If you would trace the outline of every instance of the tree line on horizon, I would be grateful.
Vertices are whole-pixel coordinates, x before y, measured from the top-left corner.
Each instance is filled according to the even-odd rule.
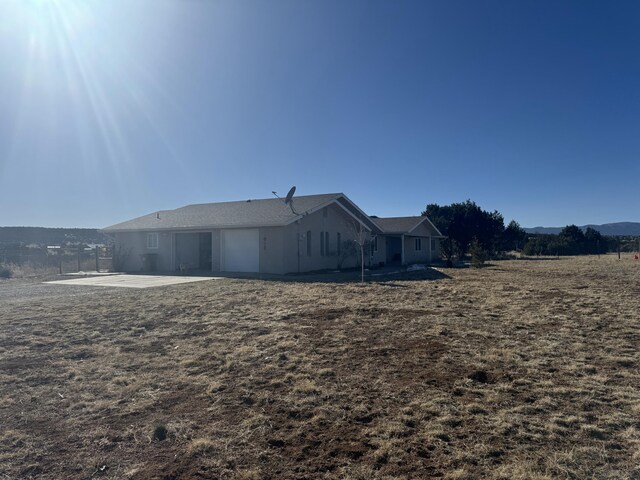
[[[557,234],[529,234],[513,219],[505,227],[504,216],[496,210],[492,212],[486,211],[470,200],[448,205],[428,204],[421,214],[427,216],[446,238],[441,244],[441,251],[450,264],[454,256],[461,258],[471,255],[472,263],[482,264],[486,259],[503,257],[507,252],[516,251],[528,255],[575,255],[598,254],[614,251],[634,251],[636,243],[635,239],[605,236],[590,226],[584,231],[576,225],[568,225]]]

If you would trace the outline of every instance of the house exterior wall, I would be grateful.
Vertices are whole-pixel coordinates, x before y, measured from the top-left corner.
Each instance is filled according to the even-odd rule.
[[[160,271],[172,270],[173,240],[173,234],[169,232],[158,232],[158,249],[149,249],[147,246],[147,232],[123,232],[115,234],[115,239],[116,247],[122,259],[121,270],[133,272],[143,270],[143,254],[157,254],[157,270]]]
[[[260,238],[259,253],[259,257],[260,273],[266,273],[281,274],[286,273],[284,267],[284,259],[285,255],[284,240],[285,235],[289,227],[264,227],[259,229]],[[289,256],[295,255],[296,252],[288,251]]]
[[[377,251],[372,249],[371,256],[371,266],[377,266],[382,263],[386,263],[386,243],[387,239],[385,235],[379,234],[381,235],[377,235]]]
[[[429,247],[430,241],[430,237],[412,236],[405,235],[404,240],[404,264],[430,263]],[[420,237],[421,243],[421,250],[416,250],[415,245],[415,240]]]
[[[338,254],[337,239],[337,234],[340,233],[342,245],[340,249],[342,254],[344,250],[344,242],[355,238],[353,224],[355,220],[339,206],[333,204],[326,207],[326,217],[324,208],[304,217],[290,225],[284,228],[283,239],[283,273],[304,272],[338,268],[341,258]],[[320,232],[329,232],[329,249],[325,248],[325,255],[321,255],[321,245]],[[342,261],[342,268],[354,267],[359,263],[354,255]],[[311,256],[307,251],[307,232],[311,232]],[[368,252],[365,252],[365,263],[369,264]]]
[[[439,238],[434,238],[432,237],[431,259],[432,262],[436,262],[440,260],[441,256],[441,252],[440,247],[441,239]]]

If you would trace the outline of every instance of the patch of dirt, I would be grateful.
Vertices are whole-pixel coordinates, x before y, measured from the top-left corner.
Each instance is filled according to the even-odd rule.
[[[640,371],[640,315],[640,269],[637,262],[604,256],[535,261],[501,261],[483,269],[449,269],[435,281],[417,277],[367,284],[226,280],[139,291],[76,289],[16,280],[0,284],[0,478],[87,479],[327,479],[456,478],[479,479],[542,478],[640,478]]]

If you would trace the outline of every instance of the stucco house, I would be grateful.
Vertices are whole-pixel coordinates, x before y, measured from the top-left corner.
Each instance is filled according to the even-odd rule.
[[[119,269],[126,271],[162,271],[167,272],[191,270],[218,272],[248,272],[281,274],[353,267],[359,264],[359,255],[354,254],[354,240],[367,239],[367,252],[365,263],[369,265],[429,263],[439,258],[439,241],[442,235],[426,217],[378,218],[369,216],[342,193],[317,195],[296,196],[291,206],[276,198],[190,205],[173,210],[159,211],[108,227],[102,230],[113,237],[120,264]]]

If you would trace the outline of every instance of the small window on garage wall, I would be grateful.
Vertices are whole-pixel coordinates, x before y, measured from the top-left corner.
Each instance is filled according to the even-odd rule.
[[[267,237],[265,237],[267,236],[263,237],[263,250],[267,251]]]
[[[320,255],[323,256],[325,255],[325,239],[324,232],[320,232]]]
[[[150,249],[158,249],[158,241],[159,243],[158,237],[158,233],[148,233],[147,236],[147,248]]]
[[[325,252],[328,257],[330,254],[330,249],[329,244],[330,246],[329,239],[329,232],[325,232]]]
[[[328,217],[328,207],[324,207],[323,210],[323,217],[326,218]]]
[[[340,255],[341,253],[341,233],[338,232],[336,235],[336,239],[337,245],[336,244],[337,255]]]
[[[378,238],[379,237],[375,236],[372,241],[373,251],[376,252],[378,251]]]
[[[312,234],[310,230],[308,230],[306,236],[307,252],[307,256],[311,256],[312,254]]]
[[[431,239],[431,249],[432,251],[436,249],[436,241],[435,239]]]
[[[421,251],[421,238],[416,238],[415,241],[415,251]]]

